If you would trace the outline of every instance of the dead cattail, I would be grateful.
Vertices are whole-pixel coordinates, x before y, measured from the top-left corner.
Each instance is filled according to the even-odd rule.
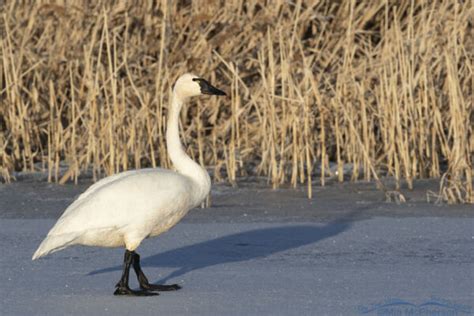
[[[391,200],[404,202],[399,190],[405,182],[409,188],[416,186],[416,179],[424,177],[442,177],[438,200],[450,203],[474,203],[472,172],[474,146],[472,93],[473,89],[473,38],[468,26],[473,3],[460,5],[456,1],[410,2],[293,2],[277,1],[263,11],[258,1],[233,1],[223,8],[216,2],[186,4],[165,0],[157,2],[123,3],[97,1],[80,8],[61,2],[44,5],[39,2],[10,2],[0,7],[0,175],[9,182],[13,171],[48,168],[48,181],[76,181],[85,170],[91,170],[94,180],[123,170],[169,164],[164,143],[169,90],[176,77],[185,71],[210,74],[212,79],[227,81],[232,97],[229,101],[215,100],[183,110],[184,134],[197,133],[187,145],[189,153],[205,165],[214,167],[214,180],[235,183],[240,175],[252,174],[265,176],[274,188],[286,183],[306,185],[309,197],[317,171],[320,184],[324,186],[337,168],[337,180],[376,180]],[[395,194],[381,182],[381,175],[396,178]]]

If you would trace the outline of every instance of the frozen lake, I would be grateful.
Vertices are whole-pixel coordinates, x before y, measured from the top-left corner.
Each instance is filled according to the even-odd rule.
[[[307,200],[303,191],[287,189],[272,191],[254,183],[243,184],[239,189],[223,186],[215,186],[211,208],[194,210],[171,231],[157,238],[146,240],[138,250],[142,258],[144,270],[151,282],[179,283],[184,288],[176,292],[162,292],[159,297],[113,297],[114,286],[120,277],[123,249],[73,247],[32,262],[31,255],[64,209],[88,184],[60,186],[32,181],[21,181],[8,185],[0,185],[0,244],[2,249],[0,283],[1,315],[162,315],[355,315],[363,313],[370,315],[402,310],[411,304],[412,309],[430,308],[434,311],[457,311],[459,315],[472,314],[474,304],[474,211],[472,205],[438,206],[426,203],[423,191],[407,192],[408,203],[403,205],[387,204],[371,183],[335,185],[324,188],[315,187],[315,199]],[[138,285],[132,276],[132,286]]]

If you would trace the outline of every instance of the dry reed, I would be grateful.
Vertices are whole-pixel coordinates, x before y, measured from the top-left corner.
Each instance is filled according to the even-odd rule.
[[[49,181],[76,181],[82,172],[91,170],[95,179],[124,170],[149,166],[169,166],[164,139],[169,91],[176,77],[186,71],[202,74],[220,87],[227,88],[231,98],[198,100],[182,112],[183,136],[190,155],[204,165],[212,167],[214,180],[235,183],[239,177],[249,175],[266,176],[273,186],[306,184],[310,197],[313,182],[318,181],[323,185],[330,175],[344,182],[344,170],[350,170],[350,179],[375,180],[390,195],[380,179],[381,175],[396,178],[396,190],[404,181],[410,189],[417,178],[441,178],[439,199],[451,203],[474,203],[472,156],[474,151],[473,116],[473,36],[472,29],[474,10],[470,1],[266,1],[191,1],[94,2],[40,1],[8,2],[1,7],[0,26],[0,175],[8,182],[14,171],[47,170]],[[65,162],[69,168],[62,174],[59,167]]]

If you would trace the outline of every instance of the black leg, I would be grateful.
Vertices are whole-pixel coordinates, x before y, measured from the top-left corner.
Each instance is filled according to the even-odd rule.
[[[177,284],[165,285],[160,285],[150,284],[147,278],[143,272],[140,265],[140,257],[137,253],[133,252],[132,253],[132,257],[133,255],[132,261],[133,267],[138,279],[139,284],[141,289],[145,290],[154,291],[175,291],[181,289],[181,288],[182,287]]]
[[[158,295],[158,293],[150,292],[145,290],[141,290],[135,291],[130,289],[129,284],[129,274],[130,268],[133,262],[133,256],[134,252],[126,250],[124,256],[124,264],[123,273],[121,278],[119,282],[117,283],[116,288],[114,295],[118,295],[139,296],[153,296]]]

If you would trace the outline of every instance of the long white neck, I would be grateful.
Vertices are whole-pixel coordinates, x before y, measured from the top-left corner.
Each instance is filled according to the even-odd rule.
[[[179,135],[179,115],[184,101],[173,91],[170,110],[167,123],[166,140],[168,153],[173,164],[177,171],[193,180],[197,191],[193,192],[196,199],[196,203],[200,203],[209,193],[211,184],[209,175],[205,169],[191,159],[186,153],[181,143]]]

